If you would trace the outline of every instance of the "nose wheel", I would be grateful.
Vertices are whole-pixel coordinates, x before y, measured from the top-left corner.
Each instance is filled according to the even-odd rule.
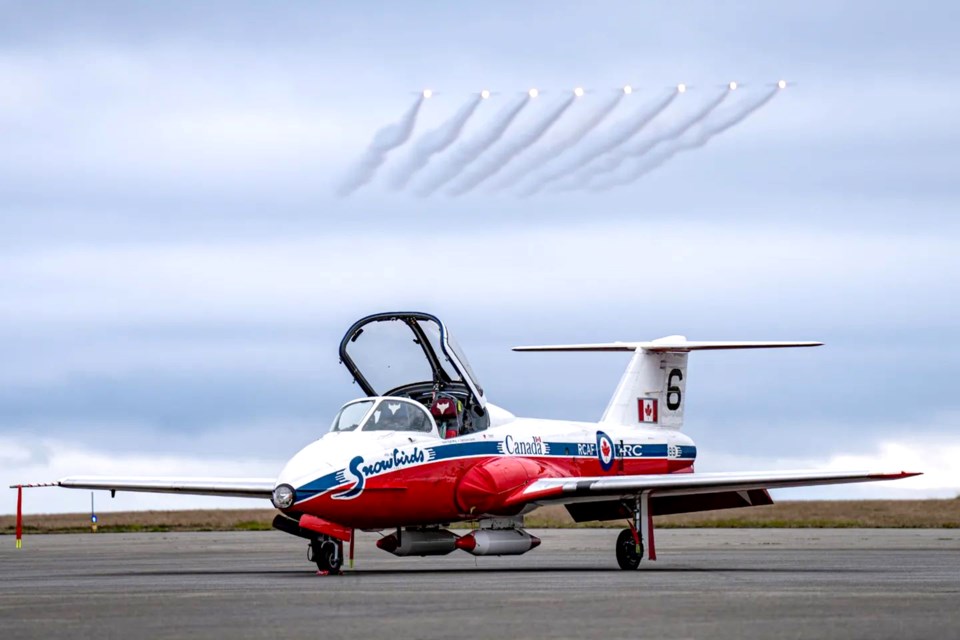
[[[343,544],[339,541],[325,536],[323,537],[316,537],[312,539],[308,548],[308,558],[311,562],[315,562],[318,568],[318,572],[322,574],[339,574],[343,564]]]

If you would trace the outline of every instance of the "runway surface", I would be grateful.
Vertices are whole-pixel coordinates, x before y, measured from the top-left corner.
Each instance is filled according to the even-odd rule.
[[[340,577],[317,577],[306,559],[306,542],[279,532],[61,535],[28,536],[18,552],[11,536],[0,537],[0,635],[3,639],[64,637],[103,638],[185,637],[200,638],[478,638],[655,637],[666,638],[953,638],[960,628],[960,530],[662,530],[657,533],[659,560],[633,572],[619,571],[612,551],[617,530],[536,530],[544,544],[523,557],[475,558],[459,551],[442,558],[395,558],[373,546],[376,535],[364,534],[357,542],[357,569]]]

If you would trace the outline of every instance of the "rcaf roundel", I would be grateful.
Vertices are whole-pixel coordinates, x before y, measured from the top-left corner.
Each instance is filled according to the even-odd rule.
[[[612,440],[607,434],[602,431],[597,431],[597,453],[601,468],[605,471],[610,470],[613,465],[615,456],[614,449],[614,445]]]
[[[653,398],[638,398],[639,423],[658,423],[658,400]]]

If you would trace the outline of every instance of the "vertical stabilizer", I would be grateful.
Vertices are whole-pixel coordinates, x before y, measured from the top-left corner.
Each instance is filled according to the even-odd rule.
[[[637,349],[621,379],[600,421],[609,424],[659,426],[678,429],[682,427],[686,380],[687,352],[660,352]]]

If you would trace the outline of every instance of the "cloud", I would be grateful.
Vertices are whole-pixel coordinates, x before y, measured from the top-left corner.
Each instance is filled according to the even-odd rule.
[[[780,490],[775,493],[779,500],[802,499],[902,499],[953,498],[960,495],[960,467],[955,463],[960,457],[960,437],[940,433],[919,438],[888,438],[875,443],[864,443],[858,448],[814,457],[770,456],[753,456],[720,451],[700,451],[696,465],[698,471],[748,471],[814,469],[882,472],[919,471],[921,476],[895,481]],[[901,433],[916,433],[916,425],[902,425]]]
[[[483,255],[492,246],[497,246],[497,261],[456,261],[450,267],[459,284],[479,299],[492,297],[521,309],[549,304],[561,308],[591,304],[633,307],[646,299],[719,305],[734,311],[748,305],[754,317],[778,318],[786,311],[817,311],[810,324],[869,322],[873,326],[902,326],[923,309],[926,315],[955,308],[952,299],[942,295],[944,283],[960,277],[960,264],[951,238],[924,232],[874,230],[839,231],[827,236],[815,230],[785,227],[734,228],[724,223],[681,224],[637,220],[631,224],[594,222],[550,229],[522,228],[505,235],[500,229],[437,228],[427,238],[412,231],[371,232],[364,238],[365,258],[357,259],[357,241],[352,232],[312,239],[224,242],[213,245],[186,242],[79,247],[66,246],[7,252],[0,258],[0,327],[103,324],[135,322],[208,322],[328,318],[331,301],[342,316],[374,307],[429,305],[444,301],[445,295],[435,288],[409,289],[409,271],[399,268],[411,256],[429,255],[438,246],[457,246],[460,255]],[[633,255],[630,269],[623,269],[623,255]],[[576,303],[567,297],[576,290]]]
[[[37,53],[12,52],[0,57],[0,141],[6,152],[0,156],[0,169],[7,178],[0,187],[3,194],[36,202],[70,192],[74,203],[88,202],[96,195],[110,194],[114,205],[120,195],[157,189],[180,194],[219,193],[233,189],[246,189],[268,182],[288,185],[342,166],[334,157],[316,153],[318,149],[346,147],[345,138],[357,141],[369,123],[364,121],[354,130],[351,122],[343,121],[323,93],[296,83],[287,70],[276,75],[270,67],[283,66],[280,60],[253,62],[249,52],[238,52],[232,62],[224,52],[170,48],[113,48],[86,44]],[[255,83],[238,68],[258,68]]]
[[[206,455],[178,455],[104,451],[67,440],[36,438],[28,445],[0,435],[0,484],[3,488],[16,483],[49,482],[71,475],[147,475],[144,470],[149,470],[149,475],[208,477],[276,477],[285,460],[267,460],[255,457],[255,451],[250,451],[250,456],[237,458],[218,458]],[[242,508],[271,508],[268,500],[234,499],[194,496],[178,496],[119,492],[112,500],[107,492],[97,492],[97,510],[101,512],[135,510]],[[90,508],[89,492],[51,487],[25,490],[23,510],[25,514],[69,512],[83,512]],[[0,513],[15,513],[16,493],[7,489],[7,501],[0,503]]]

